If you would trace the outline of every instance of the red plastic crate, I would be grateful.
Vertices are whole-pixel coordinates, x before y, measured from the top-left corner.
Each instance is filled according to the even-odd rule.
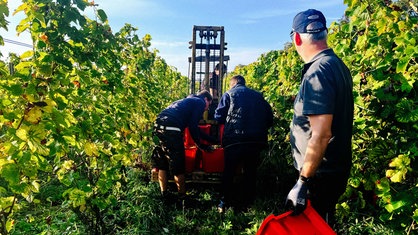
[[[223,148],[218,148],[211,152],[202,151],[202,163],[203,171],[209,173],[219,172],[223,172],[224,168],[224,152]]]
[[[184,135],[184,145],[186,148],[195,146],[195,143],[190,133],[189,128],[185,128]],[[200,130],[209,135],[210,135],[211,124],[207,124],[205,125],[199,125]],[[202,139],[201,138],[201,143],[204,144],[209,145],[212,144],[208,142]]]
[[[190,147],[195,146],[195,143],[191,136],[190,132],[188,128],[185,128],[184,135],[184,145],[186,148]]]
[[[291,216],[292,210],[277,216],[273,215],[269,215],[263,222],[257,232],[257,235],[319,235],[337,235],[332,229],[315,210],[311,206],[309,201],[307,207],[300,215],[295,216]]]
[[[211,125],[209,124],[205,124],[207,125],[199,125],[200,131],[206,133],[207,135],[211,135],[210,134]],[[211,143],[205,140],[202,139],[200,140],[201,144],[210,145]]]
[[[185,169],[186,173],[190,173],[194,171],[195,165],[195,161],[197,149],[198,148],[194,147],[192,148],[186,148],[185,151]]]

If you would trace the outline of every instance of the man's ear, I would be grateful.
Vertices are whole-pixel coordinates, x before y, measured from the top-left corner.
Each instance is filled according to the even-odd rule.
[[[296,32],[295,33],[295,37],[294,35],[295,39],[294,38],[295,42],[295,45],[300,46],[302,44],[302,40],[300,34]]]

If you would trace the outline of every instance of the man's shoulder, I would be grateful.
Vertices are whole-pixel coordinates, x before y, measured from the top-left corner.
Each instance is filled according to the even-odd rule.
[[[307,69],[307,74],[314,73],[316,73],[320,71],[328,71],[329,68],[341,63],[343,64],[342,60],[334,53],[332,49],[328,49],[319,53],[311,63],[308,70]]]
[[[262,96],[262,93],[260,91],[250,88],[247,87],[249,93],[251,93],[253,95],[258,96]]]
[[[323,51],[318,55],[317,60],[320,63],[330,63],[341,62],[341,59],[335,53],[332,48],[329,48]]]
[[[197,105],[203,103],[204,103],[204,99],[200,98],[202,97],[196,96],[188,96],[187,98],[180,100],[181,103],[188,106]]]

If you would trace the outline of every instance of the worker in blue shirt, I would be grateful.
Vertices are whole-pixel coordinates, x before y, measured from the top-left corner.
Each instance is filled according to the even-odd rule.
[[[309,199],[312,206],[332,228],[335,223],[335,209],[339,199],[346,189],[352,165],[352,138],[354,105],[352,76],[348,68],[327,44],[328,31],[326,25],[326,19],[322,12],[314,9],[308,9],[297,14],[294,18],[291,33],[291,38],[297,52],[305,63],[302,71],[300,88],[294,102],[294,113],[290,128],[290,143],[295,169],[300,173],[295,186],[289,191],[286,201],[286,207],[293,210],[294,215],[300,214],[306,209]]]
[[[154,127],[154,135],[159,138],[159,143],[155,148],[152,155],[152,162],[153,168],[158,168],[158,180],[160,185],[161,193],[163,200],[167,202],[173,200],[173,195],[168,192],[168,171],[174,176],[174,180],[177,187],[179,199],[184,199],[186,193],[185,180],[185,151],[183,139],[183,134],[186,127],[189,128],[190,133],[198,148],[208,152],[208,147],[199,143],[201,138],[214,143],[214,139],[200,131],[198,124],[202,117],[205,110],[207,110],[212,101],[212,97],[208,91],[204,90],[195,95],[191,95],[186,98],[173,102],[157,116]]]

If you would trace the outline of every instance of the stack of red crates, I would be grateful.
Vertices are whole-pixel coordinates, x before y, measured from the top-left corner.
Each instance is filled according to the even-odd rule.
[[[196,155],[198,150],[195,143],[192,138],[187,127],[184,134],[184,139],[186,162],[186,173],[194,172],[196,166],[201,167],[203,171],[207,173],[211,173],[222,172],[224,167],[224,155],[223,148],[217,148],[212,152],[201,151],[201,159],[196,159]],[[211,134],[211,124],[206,124],[204,125],[199,125],[199,128],[205,133],[209,135]],[[223,124],[219,129],[219,135],[222,136],[223,128]],[[212,144],[208,142],[203,140],[202,140],[202,144]],[[200,160],[202,162],[195,162]]]

